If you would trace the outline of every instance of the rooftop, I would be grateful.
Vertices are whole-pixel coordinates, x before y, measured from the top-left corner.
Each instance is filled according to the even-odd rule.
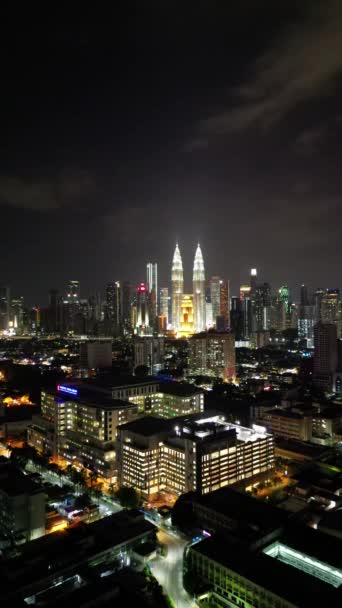
[[[41,487],[33,481],[12,464],[7,462],[0,462],[0,490],[9,496],[14,497],[23,494],[35,494],[43,491]]]
[[[187,383],[173,382],[163,382],[160,386],[159,391],[165,394],[167,394],[184,397],[190,397],[197,394],[203,394],[203,390],[199,388],[192,384]]]
[[[250,427],[245,427],[241,425],[227,422],[225,414],[215,411],[206,411],[201,413],[178,419],[179,423],[175,428],[178,435],[191,436],[196,440],[202,440],[207,437],[228,432],[235,436],[235,434],[238,441],[248,442],[266,438],[271,436],[264,427],[257,425]]]
[[[328,453],[332,449],[307,442],[296,441],[294,440],[289,440],[277,439],[276,444],[276,449],[278,449],[299,454],[308,457],[312,459],[318,460],[322,455]]]
[[[19,548],[20,553],[17,557],[1,562],[0,569],[0,576],[2,583],[0,591],[0,597],[7,597],[28,585],[32,588],[34,582],[41,583],[45,578],[61,571],[73,570],[75,566],[85,564],[90,558],[119,545],[154,532],[154,526],[145,520],[140,512],[133,510],[129,511],[125,510],[92,523],[80,525],[47,535],[24,545]]]
[[[149,436],[156,435],[163,432],[171,431],[174,426],[175,419],[163,419],[151,416],[146,416],[119,426],[120,430],[128,431],[145,436]]]
[[[194,502],[227,517],[231,520],[235,520],[239,525],[243,523],[254,532],[259,532],[282,527],[288,519],[288,516],[272,505],[259,501],[245,493],[240,493],[230,488],[223,488],[210,493],[196,496]]]
[[[228,543],[223,543],[216,539],[211,538],[194,545],[191,550],[199,553],[237,573],[258,585],[287,600],[297,606],[310,608],[324,599],[324,603],[328,606],[339,605],[341,598],[340,590],[331,585],[292,566],[284,563],[263,553],[252,553],[244,550],[240,550]]]
[[[289,410],[285,410],[278,408],[274,408],[265,412],[265,417],[270,416],[268,415],[284,418],[299,420],[303,420],[305,416],[303,414]]]

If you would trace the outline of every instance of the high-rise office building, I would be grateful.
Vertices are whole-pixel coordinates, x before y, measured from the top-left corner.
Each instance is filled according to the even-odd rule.
[[[61,324],[63,331],[67,333],[70,332],[70,333],[75,332],[76,327],[77,323],[77,317],[80,311],[80,282],[75,280],[71,280],[68,282],[66,295],[63,301],[61,318],[62,324]]]
[[[195,331],[198,332],[204,331],[206,327],[206,307],[205,294],[206,290],[205,281],[205,271],[203,257],[199,243],[198,245],[195,254],[193,269],[193,298]]]
[[[133,295],[133,288],[130,282],[126,281],[122,281],[122,317],[123,327],[126,332],[132,327],[131,318],[131,309],[133,302],[132,303]]]
[[[241,302],[240,297],[236,296],[232,296],[231,300],[230,319],[230,325],[231,329],[234,334],[237,341],[243,340],[243,318]]]
[[[257,284],[257,270],[256,268],[252,268],[250,272],[250,283],[251,293],[253,294],[254,290],[255,291]]]
[[[306,285],[302,285],[300,291],[300,301],[298,319],[298,337],[303,340],[307,340],[307,345],[311,347],[313,344],[313,329],[315,322],[315,309],[309,294],[308,288]]]
[[[253,310],[253,330],[256,332],[260,332],[269,330],[270,326],[270,319],[271,297],[271,289],[269,283],[264,283],[259,285],[256,285],[253,294],[253,302],[252,306]]]
[[[11,299],[11,324],[14,330],[17,334],[21,334],[23,330],[24,322],[24,300],[23,296],[19,296]]]
[[[286,301],[282,297],[281,298],[279,292],[278,295],[272,297],[271,306],[271,314],[270,325],[272,329],[278,332],[282,332],[286,329],[287,325],[287,316]]]
[[[159,309],[158,294],[158,278],[157,263],[147,263],[147,287],[150,298],[151,306],[151,310],[152,314],[156,317],[158,313]]]
[[[141,283],[137,289],[137,315],[136,326],[140,333],[146,333],[149,327],[149,299],[148,292],[146,284]]]
[[[221,280],[219,276],[214,276],[209,280],[210,294],[210,299],[212,306],[212,314],[213,322],[216,323],[216,319],[220,314],[220,284]]]
[[[252,323],[253,319],[252,312],[252,304],[251,289],[250,285],[240,285],[240,304],[242,319],[242,336],[243,340],[247,341],[251,339],[253,330]]]
[[[0,286],[0,331],[7,331],[9,327],[10,315],[10,288],[7,286]]]
[[[313,295],[314,314],[314,318],[316,324],[317,323],[321,320],[321,303],[324,293],[325,295],[325,290],[322,288],[317,288]]]
[[[166,320],[165,322],[167,327],[169,323],[169,289],[166,287],[164,287],[160,289],[159,300],[159,307],[160,315],[162,315]]]
[[[79,300],[80,296],[80,282],[76,280],[71,280],[68,282],[67,293],[67,298],[71,300],[69,301],[74,301]]]
[[[218,316],[220,325],[226,330],[229,326],[229,281],[222,280],[219,276],[214,276],[209,280],[210,298],[212,309],[212,323],[218,330],[217,323]],[[207,318],[207,326],[210,325]]]
[[[205,494],[220,488],[265,474],[272,471],[274,467],[274,448],[273,437],[261,427],[248,428],[229,423],[224,415],[213,412],[204,412],[183,418],[175,425],[173,420],[150,417],[141,418],[118,428],[117,447],[118,481],[119,486],[132,486],[146,497],[165,491],[177,495],[192,491]]]
[[[46,328],[49,333],[58,333],[61,331],[62,321],[63,308],[62,299],[59,294],[58,290],[54,289],[50,289],[48,295],[48,306],[46,315],[47,317],[46,324]]]
[[[337,328],[337,337],[341,337],[341,304],[340,293],[339,289],[327,289],[321,299],[321,319],[323,323],[334,323]]]
[[[178,244],[176,244],[172,264],[171,278],[172,284],[172,327],[175,332],[177,332],[179,328],[180,322],[181,302],[184,289],[183,268],[182,260]]]
[[[229,284],[229,280],[225,280],[221,279],[220,282],[220,311],[219,316],[224,319],[225,329],[228,329],[230,326],[230,301]]]
[[[313,379],[315,384],[326,390],[332,390],[333,377],[337,369],[338,363],[338,353],[337,330],[336,324],[319,322],[314,327],[314,374]]]
[[[157,330],[157,318],[159,306],[158,299],[157,273],[157,263],[147,263],[147,282],[146,284],[148,293],[149,309],[149,323],[151,327],[155,330]]]
[[[117,336],[121,333],[122,327],[122,286],[120,281],[116,281],[107,284],[106,293],[106,318],[110,323],[111,335]]]

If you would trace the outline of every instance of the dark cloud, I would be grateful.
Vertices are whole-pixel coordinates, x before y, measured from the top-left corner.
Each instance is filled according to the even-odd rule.
[[[96,188],[95,179],[85,172],[65,172],[54,178],[29,178],[0,176],[0,203],[4,205],[17,208],[28,209],[35,211],[43,211],[47,212],[64,208],[85,208],[94,195]]]
[[[251,77],[233,91],[233,107],[214,114],[201,123],[201,132],[209,135],[242,130],[256,126],[266,130],[278,122],[301,103],[316,97],[329,95],[333,91],[336,78],[342,71],[342,3],[338,0],[325,0],[321,2],[313,2],[305,4],[308,8],[305,19],[289,28],[277,39],[272,48],[257,59]]]

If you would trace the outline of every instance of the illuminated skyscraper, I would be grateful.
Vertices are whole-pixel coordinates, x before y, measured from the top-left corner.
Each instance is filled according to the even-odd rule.
[[[145,284],[141,283],[137,290],[137,315],[136,326],[140,333],[146,333],[146,330],[149,326],[149,316],[148,293],[147,288]]]
[[[217,327],[218,318],[219,316],[219,324],[225,329],[227,329],[229,325],[229,315],[230,311],[229,302],[229,281],[223,281],[219,276],[214,276],[209,280],[210,288],[210,296],[212,308],[212,319],[213,325]],[[206,320],[208,327],[208,316]]]
[[[204,263],[200,245],[198,244],[195,255],[193,270],[193,293],[194,315],[194,319],[195,331],[198,332],[205,330],[206,326],[206,310],[205,291],[206,287],[205,282],[205,274]]]
[[[160,298],[160,314],[165,317],[166,321],[166,326],[168,325],[169,321],[169,291],[167,287],[165,287],[160,289],[159,300]]]
[[[10,288],[6,286],[0,286],[0,331],[6,330],[7,332],[9,326],[10,314]]]
[[[119,335],[121,331],[122,325],[122,289],[120,281],[115,281],[107,284],[106,293],[106,317],[110,324],[110,330],[113,335]]]
[[[176,244],[172,264],[171,281],[172,279],[172,327],[176,333],[180,326],[180,318],[181,302],[184,288],[183,269],[182,260],[178,244]]]
[[[327,289],[321,300],[321,319],[323,323],[334,323],[337,328],[337,337],[340,338],[341,336],[341,302],[339,289]]]
[[[252,268],[250,272],[250,284],[252,295],[255,290],[257,285],[257,270],[256,268]]]
[[[156,320],[158,312],[158,297],[157,274],[157,263],[147,263],[147,287],[149,296],[150,314],[150,323],[153,327],[156,323]]]

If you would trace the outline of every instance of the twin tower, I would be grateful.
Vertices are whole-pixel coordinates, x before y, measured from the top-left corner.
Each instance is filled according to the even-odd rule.
[[[193,269],[193,295],[184,295],[183,263],[178,245],[177,243],[175,250],[172,263],[172,273],[171,277],[172,283],[172,328],[177,334],[182,335],[204,331],[206,326],[205,271],[203,257],[199,243],[195,253]]]

